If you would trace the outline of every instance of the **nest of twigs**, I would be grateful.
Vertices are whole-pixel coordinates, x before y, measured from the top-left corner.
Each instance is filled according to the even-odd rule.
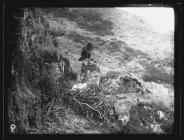
[[[53,125],[49,125],[49,134],[51,130],[52,130],[54,134],[57,127],[57,133],[116,133],[120,131],[120,127],[118,125],[117,121],[117,117],[114,106],[113,100],[112,100],[105,98],[101,90],[98,86],[93,85],[89,85],[85,88],[81,90],[66,90],[61,93],[61,96],[55,97],[52,99],[46,108],[45,117],[45,122]],[[74,120],[78,118],[79,120],[83,118],[87,121],[90,126],[86,126],[84,125],[82,126],[76,125]],[[66,126],[65,121],[69,120],[71,124]],[[74,113],[67,113],[69,109],[70,110]],[[55,122],[59,126],[54,126]],[[83,128],[85,127],[89,127],[87,129]],[[62,130],[67,130],[67,132],[65,132]],[[66,116],[70,117],[72,118],[66,118],[68,117]],[[72,132],[68,132],[69,130]],[[74,127],[79,127],[77,128]]]
[[[83,116],[87,118],[87,119],[91,119],[95,121],[98,124],[102,126],[102,125],[106,124],[110,125],[111,123],[115,123],[117,118],[116,117],[115,109],[113,105],[113,101],[111,100],[109,100],[103,97],[103,95],[101,91],[97,86],[92,85],[85,88],[87,89],[70,91],[64,93],[62,99],[63,97],[63,102],[66,104],[78,114]]]

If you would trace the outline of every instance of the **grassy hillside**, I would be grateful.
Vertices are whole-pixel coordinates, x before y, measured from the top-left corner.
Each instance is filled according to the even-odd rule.
[[[94,54],[94,58],[97,59],[100,67],[105,70],[120,69],[125,69],[129,71],[137,73],[137,69],[132,69],[131,65],[138,65],[141,67],[145,67],[144,65],[152,65],[153,69],[157,69],[162,71],[171,81],[165,83],[172,83],[174,55],[173,54],[173,38],[169,35],[160,34],[154,31],[150,26],[146,24],[142,18],[120,10],[119,9],[109,8],[71,8],[69,9],[56,9],[51,11],[51,16],[48,16],[48,20],[52,28],[58,31],[65,32],[65,36],[58,36],[58,42],[60,43],[60,47],[70,54],[72,51],[72,63],[74,60],[76,64],[78,64],[77,59],[80,54],[80,49],[89,41],[93,42],[95,49]],[[138,69],[144,69],[145,73],[138,73],[141,77],[147,72],[150,72],[143,68]],[[162,76],[156,70],[155,72],[156,77]],[[94,28],[98,22],[99,28],[103,27],[103,29]],[[161,80],[164,82],[169,80]],[[92,19],[87,19],[90,17]],[[103,34],[96,33],[98,32]],[[144,63],[140,62],[144,61]]]
[[[150,26],[145,22],[143,18],[137,16],[121,10],[113,8],[70,8],[65,10],[65,14],[61,14],[60,9],[56,9],[48,16],[48,20],[52,28],[57,28],[57,30],[61,30],[66,34],[63,36],[59,36],[57,37],[59,45],[62,50],[61,52],[65,55],[70,59],[72,68],[78,73],[80,72],[81,63],[78,60],[80,53],[81,48],[90,40],[93,44],[95,48],[92,56],[96,60],[99,67],[102,73],[115,70],[120,71],[124,70],[132,73],[138,77],[153,91],[157,92],[156,88],[161,88],[159,92],[166,94],[175,94],[167,90],[173,90],[174,72],[174,65],[173,37],[173,33],[169,34],[161,34],[157,32]],[[104,29],[106,35],[96,33],[100,30],[96,29],[96,32],[90,30],[91,29],[80,26],[81,22],[93,25],[93,23],[97,23],[96,18],[89,20],[85,17],[86,13],[90,17],[97,15],[98,19],[101,23],[101,26],[106,26],[106,21],[111,22],[112,28],[108,26]],[[162,85],[162,88],[158,86],[154,88],[149,84],[150,82]],[[168,98],[169,102],[173,102],[173,96]],[[75,20],[79,17],[83,17],[82,20]],[[109,34],[108,31],[110,31],[114,34]],[[69,17],[73,15],[74,18]],[[157,98],[163,98],[158,96]]]

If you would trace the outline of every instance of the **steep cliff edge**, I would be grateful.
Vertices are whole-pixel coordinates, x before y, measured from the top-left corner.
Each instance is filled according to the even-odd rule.
[[[55,37],[53,32],[49,30],[49,25],[42,15],[40,9],[26,8],[21,11],[23,16],[19,16],[18,20],[20,29],[19,30],[19,34],[20,34],[17,38],[18,42],[15,49],[12,52],[12,64],[11,71],[13,81],[11,81],[13,86],[9,88],[8,105],[9,125],[15,124],[17,133],[24,133],[28,132],[30,128],[36,128],[41,129],[44,123],[44,117],[46,110],[46,104],[54,97],[59,96],[60,90],[69,87],[69,80],[75,79],[76,75],[73,73],[68,59],[59,54],[56,48]]]

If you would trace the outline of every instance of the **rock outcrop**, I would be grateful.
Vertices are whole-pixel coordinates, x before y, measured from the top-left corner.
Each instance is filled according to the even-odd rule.
[[[22,27],[18,30],[21,34],[15,39],[20,40],[11,45],[16,46],[12,53],[11,63],[12,65],[12,71],[11,75],[12,77],[11,84],[8,88],[8,105],[9,125],[14,124],[16,127],[16,133],[28,133],[29,129],[34,128],[41,129],[44,123],[44,118],[46,111],[46,104],[54,97],[60,95],[60,90],[65,88],[70,87],[69,80],[74,79],[76,75],[73,73],[68,59],[63,57],[58,51],[54,49],[54,36],[52,36],[47,23],[44,19],[39,10],[40,9],[28,8],[23,9],[25,10],[19,11],[23,15],[17,19],[19,19],[19,26]],[[16,30],[12,33],[15,34]]]
[[[81,67],[81,80],[83,84],[84,82],[90,84],[94,84],[99,85],[99,81],[101,73],[99,67],[98,67],[96,62],[93,60],[91,60],[83,62],[82,66]]]
[[[117,132],[128,134],[134,134],[149,133],[147,134],[156,133],[168,133],[172,132],[172,126],[173,114],[165,108],[163,106],[152,103],[141,102],[141,98],[145,95],[153,94],[149,90],[145,88],[144,84],[137,77],[127,72],[123,72],[111,71],[104,74],[98,73],[98,78],[99,82],[98,87],[101,91],[100,92],[104,95],[104,99],[111,100],[111,107],[105,107],[107,112],[106,113],[105,118],[108,118],[106,123],[111,123],[116,126]],[[86,82],[91,83],[91,79],[94,79],[93,72],[100,71],[96,67],[96,65],[92,65],[89,61],[87,65],[83,65],[85,72],[83,73],[87,79],[82,79]],[[111,98],[106,96],[110,95]],[[90,88],[88,85],[88,91]],[[111,99],[116,98],[113,100]]]
[[[145,94],[149,92],[150,94],[150,91],[146,89],[145,88],[143,84],[137,79],[139,78],[134,77],[134,76],[127,72],[122,72],[110,71],[100,77],[100,80],[99,85],[102,89],[105,94],[119,94],[136,93]]]
[[[125,125],[124,123],[123,129],[125,132],[126,133],[140,133],[145,134],[150,133],[172,133],[173,125],[172,127],[173,119],[173,113],[170,112],[166,109],[160,106],[153,104],[144,104],[140,103],[135,106],[132,107],[129,112],[128,121]]]

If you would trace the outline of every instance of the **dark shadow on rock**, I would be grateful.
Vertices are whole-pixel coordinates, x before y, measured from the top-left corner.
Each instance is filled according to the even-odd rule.
[[[172,128],[173,124],[170,122],[174,122],[173,121],[172,113],[167,111],[167,110],[154,104],[139,104],[135,106],[133,106],[130,110],[130,118],[128,122],[124,128],[122,129],[127,132],[125,133],[136,134],[140,134],[162,133],[172,133]],[[162,113],[161,115],[158,113]]]

